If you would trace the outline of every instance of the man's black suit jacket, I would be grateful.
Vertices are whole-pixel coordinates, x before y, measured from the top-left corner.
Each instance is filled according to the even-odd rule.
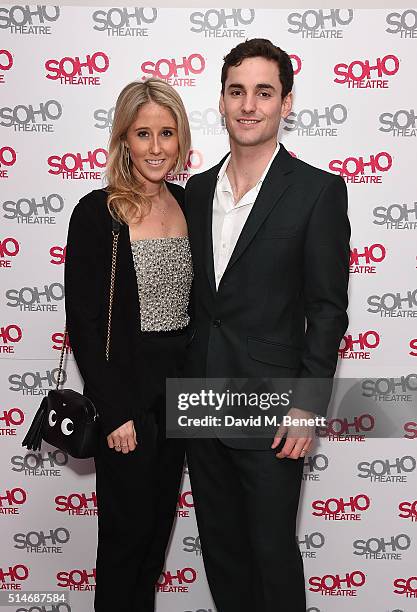
[[[75,207],[70,220],[67,243],[65,270],[65,297],[66,319],[70,342],[79,369],[84,381],[84,394],[92,400],[98,410],[103,431],[107,435],[132,418],[138,403],[138,386],[147,382],[139,379],[135,366],[137,353],[140,349],[140,312],[137,281],[130,244],[129,227],[123,223],[119,233],[114,298],[111,329],[110,360],[106,363],[105,352],[107,328],[112,248],[112,219],[107,207],[107,192],[103,188],[87,194]],[[184,188],[175,184],[167,183],[168,188],[182,208],[184,203]]]
[[[193,300],[192,304],[194,336],[189,346],[186,371],[189,377],[261,377],[309,379],[330,379],[330,388],[315,394],[316,386],[299,387],[294,402],[298,408],[325,415],[337,361],[339,345],[347,326],[350,226],[347,215],[347,190],[342,178],[311,166],[291,156],[281,143],[279,152],[271,165],[216,291],[212,247],[212,207],[217,178],[222,162],[188,181],[185,194],[185,208],[194,267]],[[249,448],[270,446],[271,441],[227,440],[229,446]]]

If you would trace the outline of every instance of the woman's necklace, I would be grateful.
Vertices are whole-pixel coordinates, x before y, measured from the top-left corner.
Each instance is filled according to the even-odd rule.
[[[165,205],[165,207],[160,207],[158,206],[154,203],[152,203],[152,208],[153,208],[158,211],[158,212],[162,214],[166,214],[167,211],[169,207],[168,205]]]

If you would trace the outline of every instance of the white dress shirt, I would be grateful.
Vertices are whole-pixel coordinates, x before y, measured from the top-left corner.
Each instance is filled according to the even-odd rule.
[[[230,153],[224,162],[218,174],[216,188],[213,200],[212,233],[214,266],[216,287],[217,289],[226,268],[241,232],[252,209],[264,179],[280,147],[278,142],[276,148],[258,183],[242,197],[239,201],[235,203],[232,189],[226,172],[230,159]]]

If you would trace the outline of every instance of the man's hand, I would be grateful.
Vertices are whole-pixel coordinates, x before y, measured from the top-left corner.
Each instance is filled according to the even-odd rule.
[[[136,447],[137,443],[136,433],[134,425],[133,420],[129,420],[121,426],[115,430],[107,436],[107,440],[109,448],[114,449],[118,452],[122,452],[126,455],[129,451],[133,451]]]
[[[274,438],[271,448],[274,449],[278,447],[283,437],[287,438],[285,443],[280,452],[276,454],[276,458],[286,458],[297,459],[306,455],[309,451],[311,447],[315,432],[315,426],[298,426],[292,425],[288,426],[280,425]],[[287,414],[293,419],[306,419],[316,417],[313,413],[305,411],[295,408],[291,408]]]

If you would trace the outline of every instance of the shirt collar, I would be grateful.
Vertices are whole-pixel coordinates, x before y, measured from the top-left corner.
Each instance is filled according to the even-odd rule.
[[[218,173],[217,178],[217,183],[219,190],[224,191],[231,192],[231,188],[229,180],[227,176],[226,172],[230,159],[231,154],[229,153],[221,167]],[[280,143],[278,141],[276,147],[262,175],[259,180],[256,184],[254,188],[259,192],[263,182],[275,158],[279,151],[280,147]]]

